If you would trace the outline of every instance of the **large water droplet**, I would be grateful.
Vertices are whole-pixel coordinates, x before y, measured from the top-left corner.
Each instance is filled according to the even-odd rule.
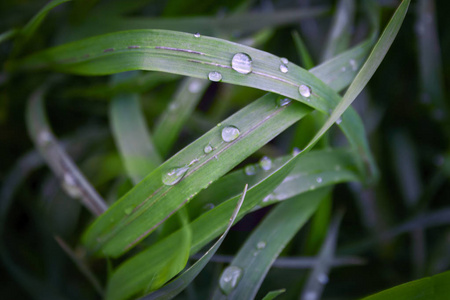
[[[286,65],[282,64],[281,63],[279,68],[282,73],[287,73],[288,71],[288,67]]]
[[[257,247],[256,245],[257,249],[258,249],[260,250],[265,248],[266,246],[266,242],[264,241],[260,241],[257,243]]]
[[[244,169],[246,175],[251,176],[251,175],[255,175],[256,173],[256,166],[254,165],[247,165]]]
[[[279,98],[277,101],[277,105],[280,107],[286,106],[290,104],[291,103],[291,99],[287,98]]]
[[[308,97],[307,98],[311,96],[311,88],[305,85],[300,85],[299,89],[299,93],[304,97]]]
[[[171,169],[166,173],[165,172],[162,176],[162,182],[166,185],[170,185],[168,186],[174,185],[180,181],[189,169],[188,165],[183,167],[178,167]]]
[[[231,64],[233,69],[238,72],[242,74],[249,74],[252,70],[252,61],[251,57],[247,54],[243,53],[238,53],[233,56]]]
[[[219,283],[221,289],[224,294],[227,295],[236,287],[241,278],[243,273],[242,269],[236,266],[228,266],[223,272],[220,278]]]
[[[220,73],[216,71],[213,71],[208,74],[209,81],[210,80],[216,82],[220,82],[222,80],[222,76],[221,73]]]
[[[76,181],[72,174],[66,173],[63,178],[62,187],[67,194],[71,197],[74,198],[78,198],[81,196],[81,192],[76,183]]]
[[[200,33],[198,32],[197,31],[194,35],[195,38],[197,38],[201,37]]]
[[[270,158],[266,156],[265,156],[260,160],[259,164],[264,171],[266,171],[270,170],[272,166],[272,162]]]
[[[280,61],[285,65],[287,65],[289,62],[287,58],[283,57],[279,59],[281,60]]]
[[[208,154],[209,153],[213,151],[214,150],[211,144],[209,144],[205,146],[204,149],[204,153]]]
[[[234,140],[239,136],[240,132],[238,128],[234,126],[227,126],[222,129],[222,139],[226,142],[230,142]]]

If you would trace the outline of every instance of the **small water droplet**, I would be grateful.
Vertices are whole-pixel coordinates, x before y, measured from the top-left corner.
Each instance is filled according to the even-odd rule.
[[[317,177],[316,180],[317,183],[322,183],[323,179],[321,177]]]
[[[223,272],[220,278],[219,283],[221,289],[224,294],[227,295],[236,287],[240,280],[242,276],[243,270],[240,268],[236,266],[228,266]]]
[[[227,126],[222,129],[222,133],[221,134],[222,138],[225,142],[229,142],[233,141],[239,136],[240,132],[238,128],[234,126]]]
[[[301,151],[298,147],[294,147],[293,152],[292,150],[292,155],[295,156],[296,156],[301,153]]]
[[[124,212],[126,215],[130,215],[132,212],[134,208],[131,206],[127,208],[124,210]]]
[[[317,187],[315,185],[311,185],[310,188],[310,190],[313,190]]]
[[[200,33],[198,32],[197,31],[194,35],[195,38],[197,38],[201,37]]]
[[[292,100],[288,98],[279,98],[277,102],[277,106],[281,107],[286,106],[290,104]]]
[[[233,56],[231,64],[233,69],[239,73],[244,74],[249,74],[252,70],[252,60],[250,56],[248,54],[244,53],[238,53]]]
[[[204,149],[204,153],[207,154],[213,151],[214,150],[211,144],[209,144],[205,146]]]
[[[345,66],[341,68],[341,72],[345,72],[346,71],[346,67]]]
[[[339,118],[336,120],[336,124],[338,125],[341,124],[342,120],[343,119]]]
[[[358,67],[357,63],[354,59],[350,59],[349,62],[350,65],[353,71],[356,71]]]
[[[174,185],[180,181],[189,169],[188,165],[183,167],[179,167],[173,168],[168,171],[162,175],[162,182],[166,185],[170,185],[168,186]]]
[[[270,170],[272,166],[272,162],[270,158],[266,156],[265,156],[260,160],[259,164],[261,168],[265,171],[266,171]]]
[[[282,64],[281,63],[279,68],[282,73],[287,73],[288,71],[288,67],[286,65]]]
[[[287,58],[283,57],[279,59],[281,60],[280,61],[285,65],[287,65],[289,62]]]
[[[310,291],[311,292],[307,292],[304,296],[304,299],[307,300],[315,300],[317,299],[317,295],[316,292]]]
[[[244,169],[246,175],[251,176],[251,175],[255,175],[256,173],[256,166],[254,165],[247,165]]]
[[[203,208],[205,210],[210,210],[214,208],[215,206],[215,205],[211,203],[208,203],[204,205]]]
[[[190,167],[192,165],[198,162],[199,160],[200,159],[196,158],[194,159],[190,162],[188,166]]]
[[[266,196],[262,201],[264,203],[268,202],[272,200],[275,200],[275,198],[273,194],[270,194]]]
[[[38,138],[40,144],[45,146],[47,144],[51,141],[51,133],[47,131],[41,131]]]
[[[65,173],[63,177],[62,187],[64,190],[70,197],[74,198],[78,198],[81,196],[81,192],[77,185],[76,184],[75,178],[70,174],[69,173]]]
[[[208,76],[209,80],[215,82],[220,82],[222,80],[222,76],[221,73],[220,73],[216,71],[213,71],[208,74]]]
[[[311,88],[305,85],[300,85],[299,90],[299,92],[302,96],[307,98],[311,96]]]
[[[256,248],[257,246],[257,249],[261,250],[265,248],[266,246],[266,242],[264,241],[260,241],[259,243],[258,241]]]
[[[328,283],[329,279],[327,275],[323,273],[321,274],[319,274],[317,278],[317,280],[320,282],[318,283],[324,284]]]
[[[199,80],[194,80],[189,84],[188,88],[189,92],[193,93],[194,94],[198,93],[201,90],[202,86],[202,82]]]

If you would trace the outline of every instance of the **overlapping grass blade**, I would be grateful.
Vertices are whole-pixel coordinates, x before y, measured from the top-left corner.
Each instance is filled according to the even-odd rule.
[[[43,87],[35,92],[29,99],[27,107],[27,121],[28,131],[35,145],[43,156],[52,170],[61,182],[67,193],[73,197],[79,198],[83,205],[95,215],[99,215],[107,210],[107,205],[101,197],[85,178],[65,151],[61,148],[53,134],[48,124],[43,105],[43,97],[46,87]]]
[[[177,295],[189,285],[201,271],[206,265],[214,255],[222,243],[235,220],[241,207],[245,197],[247,191],[248,185],[246,185],[243,192],[241,197],[237,204],[237,205],[230,219],[227,227],[225,231],[212,247],[192,266],[184,272],[171,282],[166,285],[160,289],[149,295],[141,299],[143,300],[151,300],[156,299],[160,300],[165,299],[171,299]]]
[[[154,129],[154,140],[160,154],[165,157],[175,142],[185,122],[201,99],[204,92],[209,85],[209,81],[193,78],[185,78],[181,84],[173,98],[168,104],[167,108],[160,117]]]
[[[308,70],[313,68],[315,64],[314,63],[312,58],[307,48],[298,31],[292,31],[291,35],[292,35],[298,53],[302,63],[303,67]]]
[[[342,217],[343,213],[339,212],[337,216],[333,220],[331,224],[326,238],[321,248],[319,255],[317,264],[314,267],[309,276],[303,291],[301,295],[300,299],[307,300],[312,298],[316,299],[320,299],[323,289],[325,285],[328,281],[328,275],[335,252],[339,227]]]
[[[154,145],[147,127],[145,119],[141,111],[138,94],[122,93],[113,98],[110,105],[110,118],[111,126],[114,138],[122,158],[123,163],[128,174],[134,184],[138,183],[148,174],[161,164],[162,160]],[[120,82],[120,79],[114,80]],[[135,77],[133,75],[128,76]]]
[[[267,294],[262,300],[270,300],[274,299],[278,296],[285,292],[287,290],[283,289],[279,289],[279,290],[272,291]]]
[[[107,213],[98,218],[85,234],[84,241],[91,250],[100,250],[104,255],[117,256],[128,250],[155,229],[158,225],[201,190],[207,187],[209,183],[223,175],[251,154],[310,111],[306,106],[294,102],[287,106],[277,106],[278,95],[269,94],[254,102],[224,121],[221,125],[214,128],[171,158],[150,174],[140,183],[112,206]],[[221,136],[224,128],[231,125],[239,129],[240,134],[236,139],[225,143]],[[177,175],[174,184],[171,177],[166,178],[172,170],[184,171],[185,174]],[[205,154],[204,147],[211,144],[213,151]]]
[[[230,293],[226,296],[218,289],[212,299],[254,299],[264,279],[272,264],[287,244],[301,227],[302,227],[317,208],[322,199],[329,196],[330,188],[323,188],[316,191],[306,193],[298,198],[291,199],[276,206],[264,219],[252,233],[241,248],[233,260],[230,265],[240,268],[243,274],[241,279]]]
[[[403,284],[367,297],[363,298],[365,300],[407,300],[411,299],[424,300],[435,300],[446,299],[450,293],[450,286],[448,283],[450,280],[450,271],[413,281]]]

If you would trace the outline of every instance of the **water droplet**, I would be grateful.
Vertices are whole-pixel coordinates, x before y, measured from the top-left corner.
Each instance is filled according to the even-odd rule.
[[[196,158],[194,159],[190,162],[188,166],[190,167],[192,165],[198,162],[199,160],[200,159]]]
[[[265,156],[260,160],[259,164],[264,171],[266,171],[270,170],[272,166],[272,162],[270,158],[266,156]]]
[[[317,295],[316,292],[311,291],[306,293],[305,292],[304,299],[307,300],[315,300],[317,299]]]
[[[214,208],[215,206],[215,205],[211,203],[208,203],[204,205],[203,208],[205,210],[210,210]]]
[[[49,143],[51,140],[51,133],[47,131],[41,131],[39,135],[38,140],[41,145],[45,145]]]
[[[194,80],[189,84],[188,88],[189,92],[193,93],[193,94],[197,93],[201,90],[202,86],[202,82],[199,80]]]
[[[336,120],[336,124],[338,125],[341,124],[342,120],[343,119],[339,118]]]
[[[78,198],[81,196],[81,192],[76,184],[75,178],[70,174],[69,173],[65,173],[63,178],[62,187],[67,194],[71,197],[74,198]]]
[[[317,183],[322,183],[323,179],[321,177],[317,177],[316,180]]]
[[[180,181],[189,169],[188,165],[183,167],[178,167],[171,169],[166,173],[162,175],[162,182],[166,185],[170,185],[168,186],[174,185]]]
[[[127,215],[131,214],[134,208],[131,206],[127,208],[124,210],[124,213]]]
[[[282,73],[287,73],[288,71],[288,67],[286,65],[282,64],[281,63],[279,68]]]
[[[299,92],[302,96],[307,98],[311,96],[311,88],[305,85],[300,85],[299,90]]]
[[[288,98],[279,98],[277,102],[277,106],[281,107],[286,106],[290,104],[292,100]]]
[[[252,70],[252,61],[251,57],[247,54],[243,53],[238,53],[233,56],[231,64],[233,69],[238,72],[242,74],[249,74]]]
[[[214,82],[220,82],[222,80],[222,76],[221,73],[217,72],[218,71],[213,71],[208,74],[209,81],[210,80]]]
[[[266,243],[265,241],[262,241],[258,242],[256,247],[260,250],[265,248],[266,247]]]
[[[341,72],[345,72],[346,71],[346,67],[345,66],[341,68]]]
[[[310,190],[313,190],[317,187],[315,185],[311,185],[310,188]]]
[[[247,165],[244,169],[246,175],[251,176],[251,175],[255,175],[256,173],[256,166],[254,165]]]
[[[292,150],[292,155],[295,156],[296,156],[301,153],[301,151],[298,147],[294,147],[293,152]]]
[[[324,284],[328,283],[329,279],[327,275],[323,273],[321,274],[319,274],[317,278],[317,280],[320,282],[318,283]]]
[[[285,65],[287,65],[289,62],[287,58],[283,57],[279,59],[281,60],[280,61]]]
[[[222,129],[222,134],[221,132],[222,138],[225,142],[229,142],[233,141],[239,136],[240,132],[238,128],[234,126],[227,126]]]
[[[211,144],[209,144],[205,146],[204,149],[204,153],[207,154],[213,151],[214,150]]]
[[[220,278],[219,283],[221,289],[224,294],[227,295],[236,287],[241,278],[243,273],[242,269],[236,266],[228,266],[223,272]]]
[[[197,38],[201,37],[200,33],[198,32],[197,31],[194,35],[195,38]]]
[[[262,201],[264,203],[268,202],[272,200],[275,200],[275,198],[273,194],[270,194],[266,196]]]
[[[349,62],[350,65],[353,71],[356,71],[358,67],[357,63],[354,59],[350,59]]]

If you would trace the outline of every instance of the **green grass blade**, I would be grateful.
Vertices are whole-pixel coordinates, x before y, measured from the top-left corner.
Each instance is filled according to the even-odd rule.
[[[280,289],[278,290],[272,291],[267,294],[262,300],[272,300],[286,291],[285,289]]]
[[[0,44],[4,42],[9,40],[10,39],[14,38],[20,31],[19,29],[10,29],[0,34]]]
[[[144,117],[140,107],[139,98],[138,94],[123,93],[116,96],[111,101],[109,114],[113,135],[128,174],[134,184],[138,183],[147,175],[163,162],[153,143]],[[120,82],[120,79],[115,80]]]
[[[251,234],[239,251],[230,265],[238,267],[242,270],[242,278],[225,298],[221,291],[217,291],[213,299],[254,299],[271,265],[287,244],[297,232],[305,223],[317,208],[321,200],[329,194],[330,188],[324,188],[313,192],[308,192],[298,199],[293,199],[282,203],[276,206]]]
[[[448,284],[450,280],[450,271],[413,281],[403,284],[362,299],[367,300],[407,300],[411,299],[424,300],[435,300],[446,299],[450,293],[450,285]]]
[[[309,69],[313,68],[315,64],[314,63],[312,58],[309,52],[298,31],[292,31],[291,34],[294,40],[295,45],[298,53],[300,57],[302,64],[305,69]]]
[[[236,207],[230,219],[227,227],[225,231],[218,240],[194,265],[184,272],[181,275],[165,286],[151,294],[144,297],[142,300],[156,300],[171,299],[177,295],[189,285],[201,271],[206,265],[214,255],[222,243],[235,220],[241,207],[245,197],[247,191],[248,185],[246,185],[243,192],[241,197],[238,202]]]
[[[27,119],[28,132],[34,143],[47,162],[49,166],[61,182],[63,187],[70,196],[80,199],[83,205],[91,211],[94,215],[99,215],[107,210],[107,205],[101,197],[83,175],[72,160],[60,146],[55,138],[47,121],[43,105],[43,96],[45,92],[45,88],[41,88],[34,93],[30,98],[28,102],[26,115]]]
[[[197,193],[230,170],[244,159],[310,111],[307,107],[293,102],[287,106],[278,106],[277,101],[280,97],[273,94],[268,94],[244,108],[229,118],[223,121],[222,125],[217,126],[182,150],[150,174],[139,184],[118,201],[89,228],[84,237],[84,241],[89,248],[96,251],[100,250],[104,255],[117,256],[134,246],[181,206],[187,202]],[[174,168],[184,168],[185,173],[176,184],[164,184],[161,178]],[[231,125],[239,128],[240,134],[235,140],[225,143],[221,136],[223,128]],[[214,151],[205,154],[204,147],[210,144]]]
[[[333,220],[331,224],[325,240],[321,248],[319,255],[317,264],[314,267],[309,276],[303,291],[301,295],[300,299],[304,300],[315,299],[320,299],[323,289],[325,285],[328,281],[328,275],[335,252],[340,222],[341,222],[343,213],[341,211]]]
[[[202,96],[206,89],[209,85],[209,81],[197,79],[198,78],[186,78],[181,84],[173,98],[168,104],[167,108],[163,113],[155,126],[154,133],[154,140],[160,154],[164,157],[166,156],[176,140],[183,126],[201,99]]]

